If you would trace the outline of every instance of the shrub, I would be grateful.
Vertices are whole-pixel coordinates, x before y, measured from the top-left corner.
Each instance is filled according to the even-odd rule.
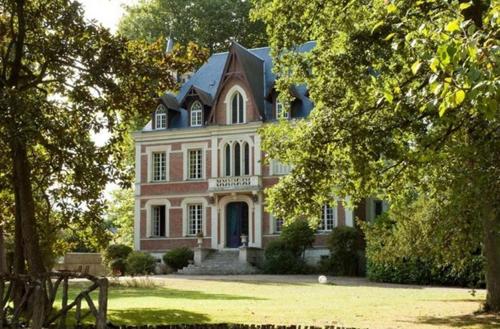
[[[130,275],[139,275],[150,274],[154,273],[157,261],[153,256],[148,253],[134,251],[129,254],[126,261],[128,266],[126,267],[127,271]]]
[[[296,220],[291,222],[284,226],[281,234],[280,238],[288,250],[292,251],[296,256],[302,256],[305,250],[313,244],[315,231],[309,224],[307,220]]]
[[[291,250],[285,242],[280,239],[269,242],[267,247],[265,251],[265,259],[263,267],[264,272],[270,274],[294,274],[303,273],[305,270],[305,265],[302,259],[296,255],[296,253]]]
[[[360,233],[356,228],[345,226],[341,226],[333,229],[328,238],[328,242],[327,243],[331,254],[328,260],[329,266],[329,272],[335,275],[340,275],[351,276],[360,275],[361,271],[360,267],[362,251],[363,247],[361,242],[362,238]]]
[[[188,265],[190,260],[193,260],[194,254],[192,250],[186,247],[179,248],[173,249],[165,253],[163,257],[163,261],[173,270],[178,270]]]
[[[129,255],[132,251],[132,248],[126,245],[120,244],[114,244],[116,245],[111,245],[106,248],[103,253],[103,258],[104,264],[110,268],[113,274],[121,275],[125,274],[126,264],[126,260]]]

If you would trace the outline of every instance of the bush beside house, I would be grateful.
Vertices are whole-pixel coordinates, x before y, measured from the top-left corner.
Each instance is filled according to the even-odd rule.
[[[364,265],[363,238],[361,232],[356,228],[345,226],[340,226],[333,229],[328,238],[327,244],[330,251],[330,258],[321,261],[320,266],[321,270],[329,274],[341,276],[359,276],[364,274],[363,263]]]
[[[168,266],[173,270],[176,271],[188,265],[190,261],[192,261],[194,257],[194,252],[190,249],[186,247],[183,247],[174,249],[168,251],[164,254],[163,259],[164,263]]]
[[[103,255],[104,264],[110,269],[113,275],[124,275],[126,270],[127,258],[132,251],[132,248],[126,245],[120,244],[116,244],[114,245],[110,245],[104,250]]]
[[[148,253],[136,251],[133,251],[128,255],[126,263],[126,269],[128,274],[133,275],[144,275],[153,274],[155,270],[157,261],[155,257]]]

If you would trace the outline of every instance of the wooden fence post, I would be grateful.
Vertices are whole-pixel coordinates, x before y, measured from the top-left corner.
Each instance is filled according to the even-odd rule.
[[[98,281],[99,285],[98,308],[98,314],[96,320],[96,329],[106,329],[107,325],[107,310],[108,288],[108,282],[107,278],[100,278]]]

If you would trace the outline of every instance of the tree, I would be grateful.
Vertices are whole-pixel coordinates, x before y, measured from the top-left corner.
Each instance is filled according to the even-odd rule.
[[[129,189],[120,189],[114,190],[111,194],[111,199],[108,201],[107,218],[108,225],[115,231],[113,235],[113,241],[117,244],[123,244],[132,247],[133,245],[134,221],[134,193],[132,189],[128,188]]]
[[[248,47],[265,46],[267,42],[263,22],[252,22],[248,17],[251,6],[250,1],[238,0],[214,0],[210,1],[202,0],[189,1],[183,0],[142,0],[136,5],[128,7],[126,15],[120,22],[119,31],[128,38],[144,40],[151,42],[160,38],[164,40],[169,37],[184,45],[191,41],[201,46],[209,49],[211,53],[219,51],[226,51],[231,41],[237,41]]]
[[[306,83],[315,108],[309,121],[267,127],[262,131],[263,147],[270,157],[294,165],[293,172],[268,191],[268,206],[276,216],[290,220],[302,216],[317,217],[322,203],[333,195],[344,197],[349,195],[355,200],[368,195],[379,195],[397,205],[413,194],[440,201],[441,212],[449,215],[448,220],[437,222],[442,239],[441,247],[431,249],[451,262],[460,263],[460,254],[463,250],[458,242],[465,240],[482,248],[486,261],[485,269],[487,284],[486,310],[500,311],[500,176],[499,73],[499,4],[493,1],[366,1],[332,2],[304,0],[267,1],[255,0],[256,8],[254,15],[266,23],[279,80],[278,89],[286,91],[288,85]],[[297,44],[314,39],[317,45],[309,54],[295,52]]]
[[[102,214],[105,207],[103,192],[105,185],[112,180],[128,184],[130,176],[122,143],[131,121],[138,117],[147,116],[156,105],[159,93],[175,87],[175,81],[169,73],[187,66],[184,60],[176,60],[174,53],[165,57],[163,43],[129,42],[120,36],[113,36],[108,30],[85,21],[80,3],[69,0],[39,1],[1,0],[0,5],[0,157],[0,199],[7,201],[1,215],[4,226],[15,238],[13,271],[18,274],[26,272],[34,277],[47,272],[44,252],[53,252],[58,231],[70,228],[104,244],[106,237]],[[32,326],[38,329],[43,321],[46,299],[38,289],[33,299]],[[103,130],[109,131],[111,137],[103,146],[95,145],[92,136]],[[204,53],[198,46],[189,45],[183,49],[194,57]]]

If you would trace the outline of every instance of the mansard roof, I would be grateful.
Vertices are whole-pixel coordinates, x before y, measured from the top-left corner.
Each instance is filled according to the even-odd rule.
[[[252,49],[247,49],[234,41],[230,50],[237,56],[239,61],[242,66],[257,106],[263,120],[273,117],[272,112],[272,104],[266,98],[273,87],[276,77],[272,70],[272,60],[269,47],[265,47]],[[187,82],[182,85],[179,92],[175,97],[180,111],[182,115],[177,123],[176,128],[189,127],[188,119],[182,108],[187,97],[191,95],[196,95],[204,105],[210,106],[217,102],[216,98],[227,63],[231,52],[215,53],[207,61]],[[312,108],[312,104],[306,96],[307,90],[306,86],[293,86],[292,91],[294,96],[302,101],[301,107],[297,114],[304,117],[308,115]],[[307,42],[296,49],[300,52],[309,52],[314,46],[315,42]],[[166,94],[170,105],[175,105],[171,98],[174,95]]]

